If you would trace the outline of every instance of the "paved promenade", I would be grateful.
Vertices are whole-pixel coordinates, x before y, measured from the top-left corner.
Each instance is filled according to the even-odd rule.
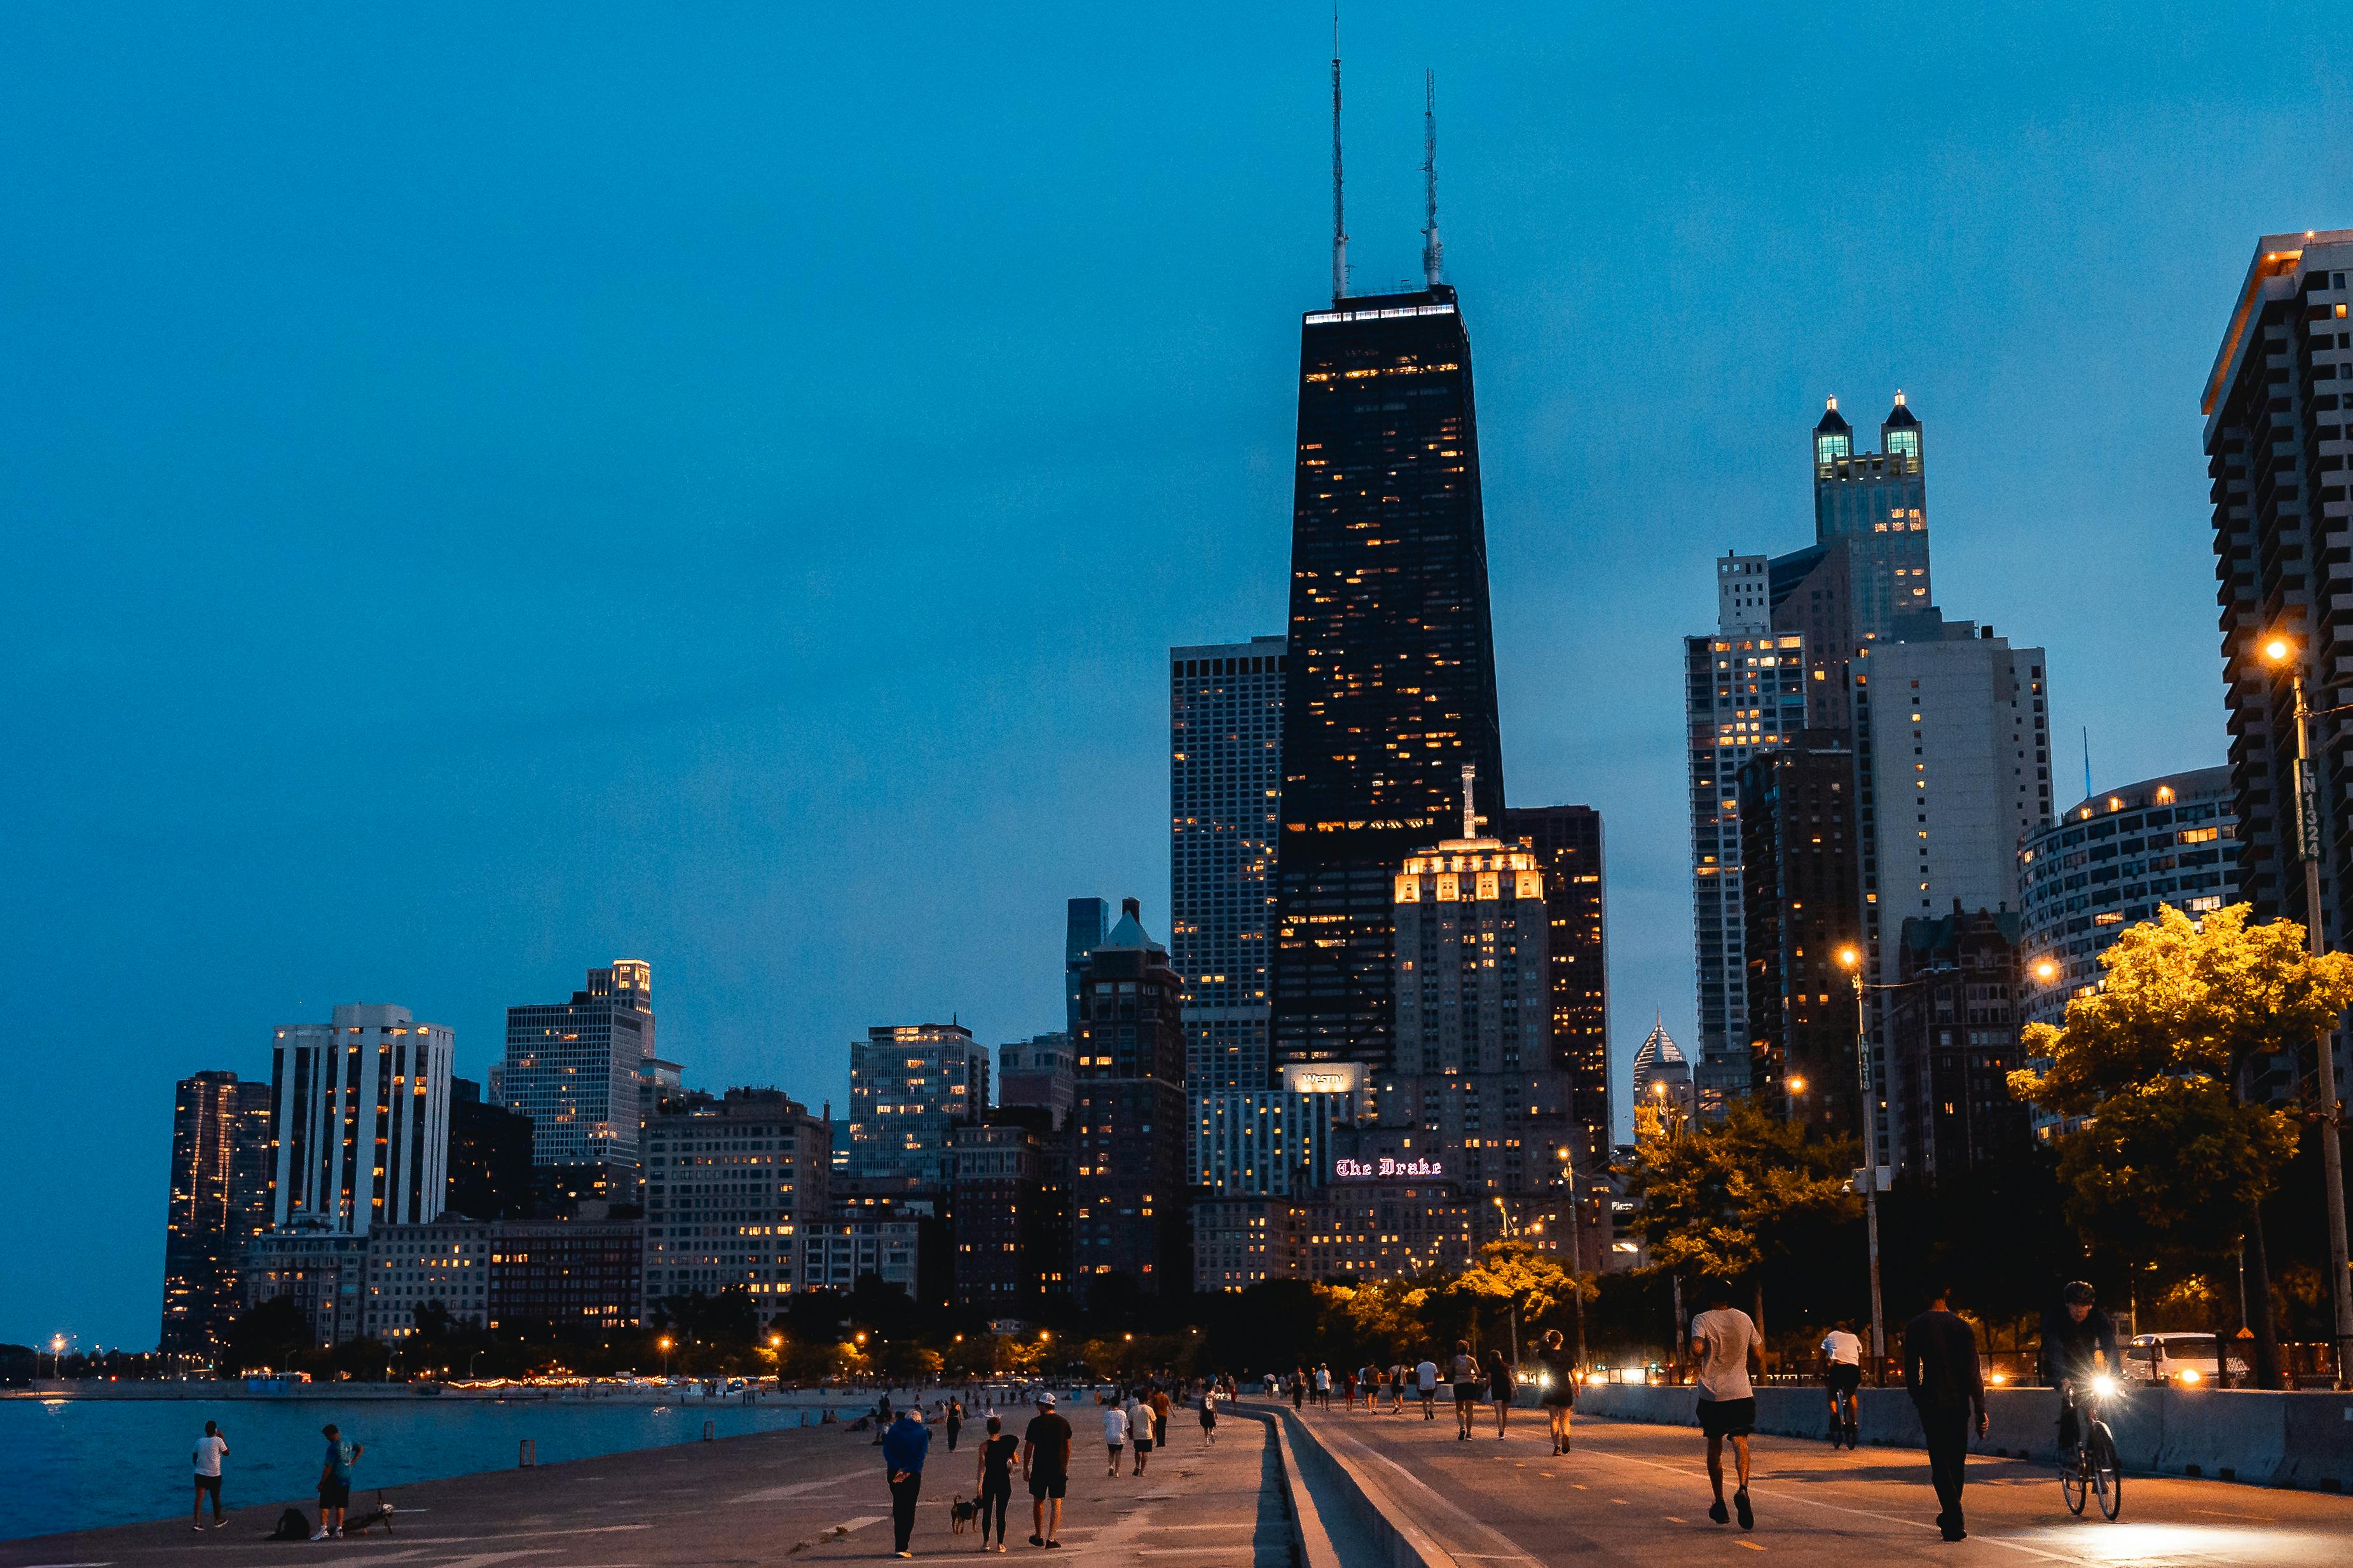
[[[2284,1568],[2353,1562],[2353,1499],[2219,1482],[2127,1476],[2118,1521],[2067,1516],[2052,1470],[2041,1463],[1973,1458],[1965,1499],[1970,1539],[1954,1545],[1939,1539],[1924,1455],[1905,1449],[1832,1450],[1824,1443],[1767,1436],[1754,1440],[1756,1530],[1711,1524],[1703,1440],[1694,1429],[1580,1419],[1570,1455],[1555,1459],[1541,1412],[1514,1411],[1507,1439],[1498,1441],[1486,1411],[1472,1442],[1457,1442],[1451,1406],[1426,1424],[1410,1404],[1404,1416],[1311,1411],[1303,1419],[1320,1441],[1378,1489],[1376,1505],[1419,1532],[1440,1554],[1424,1553],[1434,1568],[1507,1568],[1513,1564],[1683,1568],[1694,1563],[1752,1563],[1761,1552],[1819,1568],[1906,1563],[2266,1564]]]
[[[889,1495],[871,1434],[828,1427],[772,1433],[385,1489],[399,1511],[389,1537],[379,1529],[339,1542],[280,1542],[262,1540],[287,1505],[314,1514],[313,1499],[240,1499],[232,1461],[227,1494],[237,1506],[227,1529],[192,1533],[185,1519],[0,1542],[0,1566],[280,1568],[288,1563],[397,1563],[413,1568],[627,1568],[870,1561],[892,1558]],[[1277,1568],[1292,1560],[1270,1426],[1243,1416],[1224,1420],[1215,1447],[1203,1446],[1197,1423],[1171,1421],[1171,1444],[1143,1478],[1105,1476],[1099,1424],[1085,1406],[1071,1411],[1079,1435],[1059,1552],[1029,1547],[1029,1500],[1018,1482],[1010,1553],[1084,1564],[1240,1564]],[[976,1535],[950,1533],[950,1499],[976,1494],[976,1451],[967,1440],[951,1456],[936,1422],[913,1548],[919,1556],[973,1555]],[[353,1499],[356,1510],[375,1503],[363,1458]],[[978,1422],[964,1428],[966,1440],[984,1433]]]

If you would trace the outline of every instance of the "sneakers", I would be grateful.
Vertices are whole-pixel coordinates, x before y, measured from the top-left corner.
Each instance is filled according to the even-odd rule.
[[[1744,1530],[1753,1530],[1755,1521],[1754,1515],[1747,1491],[1745,1488],[1736,1491],[1734,1502],[1739,1525]]]
[[[308,1538],[313,1542],[322,1542],[330,1538],[327,1531],[323,1526]]]
[[[1720,1524],[1729,1522],[1729,1511],[1721,1500],[1717,1500],[1709,1507],[1708,1517],[1712,1521]]]

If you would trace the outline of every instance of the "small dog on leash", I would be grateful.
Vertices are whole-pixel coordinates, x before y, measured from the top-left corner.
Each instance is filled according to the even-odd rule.
[[[962,1534],[977,1517],[978,1508],[976,1501],[969,1500],[958,1494],[952,1502],[952,1533]]]

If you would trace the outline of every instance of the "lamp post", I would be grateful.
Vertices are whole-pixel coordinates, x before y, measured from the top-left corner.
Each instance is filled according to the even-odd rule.
[[[1582,1240],[1582,1212],[1577,1191],[1573,1148],[1564,1145],[1557,1152],[1568,1195],[1571,1251],[1573,1325],[1576,1336],[1575,1364],[1581,1372],[1587,1363],[1587,1342],[1582,1295],[1583,1254]]]
[[[670,1354],[673,1345],[672,1338],[663,1335],[658,1342],[663,1359],[663,1375],[667,1381]]]
[[[2335,1381],[2339,1389],[2348,1385],[2348,1361],[2353,1361],[2353,1271],[2349,1271],[2341,1141],[2342,1115],[2336,1086],[2333,1042],[2326,1033],[2317,1041],[2318,1092],[2334,1336]],[[2261,651],[2265,662],[2290,674],[2296,743],[2295,776],[2299,852],[2303,862],[2307,936],[2310,951],[2316,956],[2326,952],[2321,903],[2319,792],[2309,753],[2308,726],[2311,718],[2302,678],[2300,650],[2288,638],[2275,636],[2266,640]]]
[[[1884,1386],[1886,1343],[1882,1289],[1878,1214],[1877,1153],[1874,1119],[1872,1112],[1873,1091],[1864,1005],[1866,985],[1862,973],[1862,956],[1859,949],[1850,946],[1839,949],[1838,962],[1850,971],[1857,1011],[1856,1047],[1861,1102],[1861,1128],[1866,1162],[1864,1189],[1869,1268],[1869,1288],[1875,1381]]]

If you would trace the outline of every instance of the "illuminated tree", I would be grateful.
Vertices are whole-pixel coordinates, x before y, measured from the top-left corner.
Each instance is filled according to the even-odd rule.
[[[2068,1189],[2070,1215],[2093,1247],[2106,1246],[2145,1261],[2168,1258],[2215,1263],[2245,1247],[2258,1384],[2278,1387],[2280,1372],[2261,1207],[2296,1150],[2296,1120],[2291,1109],[2250,1100],[2255,1068],[2271,1058],[2292,1057],[2336,1026],[2353,1000],[2353,955],[2308,953],[2303,927],[2286,921],[2251,925],[2247,905],[2233,905],[2193,921],[2173,907],[2126,931],[2100,960],[2107,973],[2099,989],[2069,1001],[2063,1027],[2029,1026],[2024,1045],[2029,1058],[2050,1058],[2048,1070],[2012,1073],[2010,1091],[2046,1111],[2084,1122],[2061,1137],[2061,1178]]]

